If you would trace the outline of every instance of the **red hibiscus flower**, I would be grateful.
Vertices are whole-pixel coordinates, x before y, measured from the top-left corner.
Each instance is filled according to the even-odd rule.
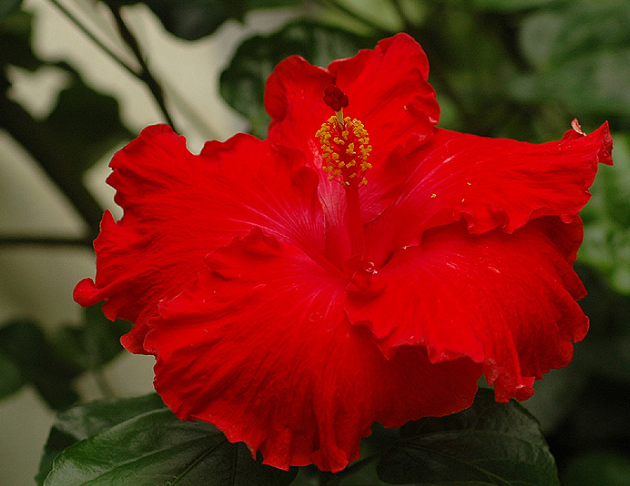
[[[533,382],[550,369],[565,366],[572,358],[572,343],[585,337],[589,322],[575,301],[586,294],[572,267],[583,234],[578,212],[586,204],[599,161],[610,165],[611,139],[606,125],[587,136],[576,125],[559,141],[538,145],[502,139],[494,140],[435,128],[440,114],[434,91],[427,82],[428,62],[419,44],[402,33],[350,59],[334,61],[326,70],[295,56],[279,64],[267,82],[265,103],[272,120],[267,141],[240,133],[224,143],[208,142],[198,156],[187,151],[185,140],[163,125],[150,127],[114,157],[109,182],[117,191],[116,201],[126,212],[118,223],[107,211],[96,243],[97,280],[84,279],[75,289],[75,300],[85,306],[103,300],[107,317],[131,320],[135,326],[122,342],[130,352],[156,355],[155,388],[178,418],[212,422],[232,441],[244,441],[254,453],[261,450],[265,462],[278,468],[315,463],[322,470],[339,471],[359,456],[359,439],[368,435],[375,420],[390,428],[426,416],[443,416],[470,406],[483,373],[500,401],[529,398]]]

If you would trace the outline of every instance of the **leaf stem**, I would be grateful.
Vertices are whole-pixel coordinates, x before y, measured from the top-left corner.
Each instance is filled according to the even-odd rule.
[[[83,24],[79,19],[62,4],[57,0],[50,0],[51,3],[59,9],[61,13],[67,17],[76,27],[102,50],[106,54],[127,72],[137,78],[142,79],[139,73],[134,68],[129,65],[89,30]]]
[[[136,74],[147,86],[151,92],[161,111],[167,123],[177,132],[171,116],[165,102],[164,92],[162,87],[158,82],[151,72],[147,64],[138,42],[136,38],[127,25],[121,15],[121,7],[109,5],[111,11],[122,39],[131,50],[140,66],[140,72]]]
[[[91,238],[81,237],[51,236],[14,236],[0,235],[0,247],[24,246],[24,245],[52,247],[82,246],[92,248],[92,244],[93,242]]]
[[[104,398],[116,398],[117,396],[113,388],[105,376],[101,368],[92,368],[90,371],[93,375],[96,381],[98,387],[100,391]]]
[[[140,69],[138,70],[131,66],[106,45],[93,33],[73,14],[62,4],[57,0],[49,0],[54,5],[78,28],[105,53],[127,72],[144,83],[149,89],[163,115],[166,122],[176,131],[172,118],[166,106],[162,88],[150,71],[143,56],[138,43],[135,37],[125,23],[120,14],[120,7],[109,6],[112,13],[122,39],[131,50],[134,56],[139,63]]]

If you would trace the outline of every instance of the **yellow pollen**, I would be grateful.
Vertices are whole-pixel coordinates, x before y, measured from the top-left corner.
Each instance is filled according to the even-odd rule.
[[[316,134],[321,146],[322,162],[322,170],[328,174],[328,180],[336,180],[345,185],[349,185],[351,180],[357,180],[359,185],[366,185],[368,181],[364,176],[365,172],[373,167],[367,160],[372,150],[368,133],[363,124],[359,120],[348,117],[343,118],[343,126],[339,122],[337,116],[333,115],[323,124]]]
[[[436,198],[437,195],[434,193],[432,195],[431,193],[431,198]]]

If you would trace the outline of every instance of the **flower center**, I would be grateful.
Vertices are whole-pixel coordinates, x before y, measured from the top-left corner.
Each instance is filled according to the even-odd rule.
[[[321,146],[323,163],[322,170],[328,174],[328,180],[337,180],[347,187],[356,180],[360,186],[367,184],[367,180],[363,174],[373,166],[367,160],[372,150],[369,140],[369,135],[362,122],[358,120],[343,116],[343,108],[348,105],[348,98],[339,88],[333,85],[328,85],[324,91],[324,102],[333,109],[336,113],[323,124],[316,134]]]
[[[323,124],[316,134],[320,142],[322,157],[322,169],[328,176],[328,180],[336,180],[341,183],[344,188],[347,203],[346,226],[350,241],[352,256],[364,255],[364,242],[363,227],[360,208],[359,187],[367,184],[367,180],[364,175],[372,166],[367,160],[372,150],[369,140],[369,135],[362,122],[358,120],[343,116],[343,108],[347,107],[349,102],[348,98],[339,87],[331,84],[324,89],[323,101],[336,112]]]

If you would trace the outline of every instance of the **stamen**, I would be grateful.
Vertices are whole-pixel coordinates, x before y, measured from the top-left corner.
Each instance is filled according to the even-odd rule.
[[[351,255],[364,255],[364,240],[359,193],[359,187],[368,183],[363,174],[373,166],[367,161],[372,150],[368,133],[361,121],[343,116],[343,108],[347,107],[349,102],[348,98],[340,88],[332,84],[325,87],[323,99],[325,103],[335,111],[335,115],[330,117],[321,127],[316,134],[321,146],[322,160],[322,169],[328,176],[329,181],[336,180],[343,185],[346,198],[347,208],[346,222],[350,243]]]
[[[369,135],[363,124],[359,120],[348,117],[343,118],[343,108],[347,107],[349,102],[347,95],[337,86],[330,84],[325,87],[323,99],[325,103],[335,111],[335,115],[322,125],[316,134],[321,144],[323,161],[322,170],[329,174],[328,179],[331,180],[335,179],[345,185],[349,185],[351,180],[357,180],[361,186],[368,183],[363,173],[372,167],[367,160],[372,149],[369,143]]]
[[[363,174],[373,166],[367,161],[372,148],[369,142],[369,135],[363,124],[359,120],[345,117],[341,127],[335,115],[331,116],[328,121],[324,123],[316,134],[320,142],[322,153],[322,170],[328,174],[328,180],[335,179],[345,185],[349,185],[351,180],[356,179],[361,186],[367,184],[367,180]]]

